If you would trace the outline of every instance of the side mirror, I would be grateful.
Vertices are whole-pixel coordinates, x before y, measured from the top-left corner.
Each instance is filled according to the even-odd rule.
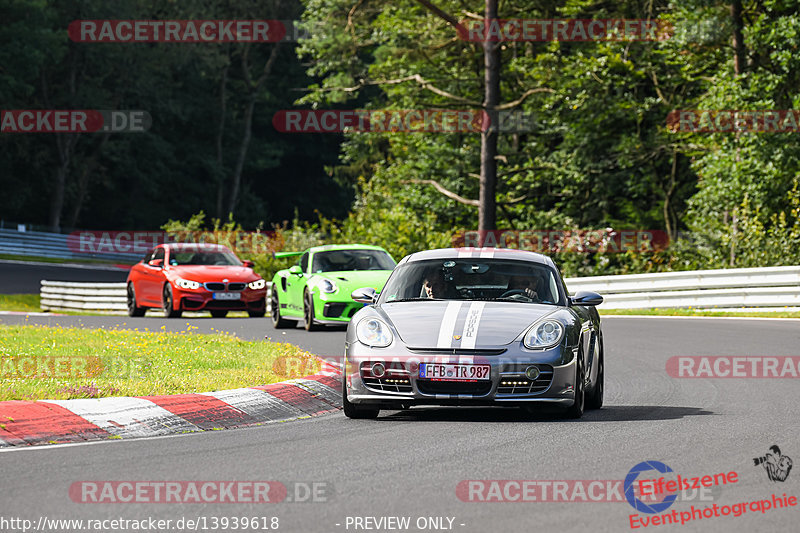
[[[375,289],[370,287],[355,289],[351,294],[351,298],[355,301],[361,303],[365,303],[369,304],[374,303],[377,299],[377,293]]]
[[[597,293],[589,291],[580,291],[570,298],[571,305],[594,306],[600,305],[603,301],[603,297]]]
[[[298,275],[302,275],[302,270],[300,266],[296,265],[289,267],[289,272],[292,274]]]
[[[245,260],[242,262],[244,267],[251,268],[251,270],[254,266],[254,262],[250,260]]]
[[[153,259],[148,262],[148,265],[159,268],[163,268],[163,259]]]

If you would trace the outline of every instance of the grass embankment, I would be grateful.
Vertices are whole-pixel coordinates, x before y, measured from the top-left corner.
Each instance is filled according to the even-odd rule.
[[[660,316],[681,316],[734,317],[771,318],[800,318],[800,312],[794,311],[780,311],[768,312],[746,311],[723,311],[712,309],[620,309],[616,310],[610,309],[599,309],[600,315],[637,315]]]
[[[90,329],[36,326],[0,326],[0,400],[94,398],[108,396],[136,396],[204,392],[267,384],[315,373],[320,367],[312,355],[288,343],[245,341],[226,334],[189,334],[195,327],[187,324],[187,329],[182,333],[151,332],[117,329]]]
[[[40,294],[0,294],[0,311],[12,311],[33,312],[37,312],[41,311],[40,306]]]

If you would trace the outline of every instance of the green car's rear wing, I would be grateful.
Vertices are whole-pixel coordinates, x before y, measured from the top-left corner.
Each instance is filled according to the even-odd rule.
[[[299,251],[301,252],[279,252],[273,253],[273,257],[277,259],[284,258],[299,256],[303,254],[305,252]]]

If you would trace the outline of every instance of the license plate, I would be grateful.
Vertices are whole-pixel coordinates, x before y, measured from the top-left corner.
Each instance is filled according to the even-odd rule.
[[[447,363],[442,364],[436,363],[421,363],[419,369],[419,378],[424,379],[447,381],[483,381],[490,380],[490,365],[455,364]]]
[[[214,292],[213,295],[213,299],[220,300],[239,300],[241,295],[235,292]]]

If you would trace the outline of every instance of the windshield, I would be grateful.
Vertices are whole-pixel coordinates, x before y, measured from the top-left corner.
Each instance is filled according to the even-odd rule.
[[[505,301],[529,303],[561,304],[561,294],[558,289],[558,280],[556,272],[546,265],[520,261],[485,259],[440,259],[408,263],[397,269],[388,281],[381,295],[381,303],[415,300],[460,300]]]
[[[242,266],[241,262],[232,252],[225,250],[182,250],[178,251],[171,250],[169,263],[173,266],[188,265],[206,265],[229,266]]]
[[[351,250],[338,250],[318,252],[313,255],[312,273],[339,271],[378,270],[391,270],[395,267],[396,263],[387,252],[380,250],[368,250],[353,249]]]

